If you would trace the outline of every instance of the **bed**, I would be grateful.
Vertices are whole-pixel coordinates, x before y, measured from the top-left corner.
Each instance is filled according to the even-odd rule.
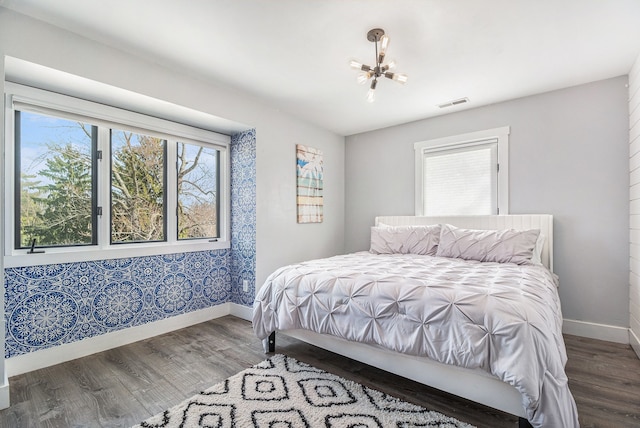
[[[565,371],[566,353],[561,332],[562,318],[557,289],[557,278],[553,273],[553,218],[549,215],[504,215],[494,216],[419,217],[411,216],[377,217],[371,231],[371,250],[286,266],[275,271],[257,293],[254,305],[253,326],[256,335],[265,341],[265,350],[273,352],[277,331],[334,352],[519,417],[521,426],[570,428],[578,425],[576,406],[569,390]]]

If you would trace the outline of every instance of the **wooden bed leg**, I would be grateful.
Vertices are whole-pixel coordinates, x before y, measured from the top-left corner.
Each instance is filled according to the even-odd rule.
[[[274,331],[266,338],[262,340],[262,342],[263,348],[265,353],[271,353],[275,352],[275,331]]]
[[[529,421],[521,417],[519,417],[519,428],[533,428]]]

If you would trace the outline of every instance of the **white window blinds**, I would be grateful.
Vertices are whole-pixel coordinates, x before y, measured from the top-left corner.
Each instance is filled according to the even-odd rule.
[[[447,215],[476,215],[497,214],[498,208],[498,165],[497,155],[498,139],[493,139],[466,144],[423,150],[423,213],[430,216]]]

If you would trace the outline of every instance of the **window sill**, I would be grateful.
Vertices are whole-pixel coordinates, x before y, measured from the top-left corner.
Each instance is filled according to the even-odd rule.
[[[221,241],[215,242],[202,241],[198,242],[160,243],[116,245],[107,248],[87,247],[70,247],[62,249],[47,249],[45,253],[26,254],[28,250],[16,250],[13,254],[4,256],[4,268],[80,262],[126,258],[204,251],[210,251],[226,249],[230,249],[230,241]]]

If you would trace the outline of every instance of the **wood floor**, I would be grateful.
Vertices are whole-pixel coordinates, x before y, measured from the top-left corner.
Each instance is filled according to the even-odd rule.
[[[65,363],[10,378],[11,408],[0,411],[0,428],[35,427],[129,427],[266,358],[260,343],[254,336],[249,322],[228,316],[191,327]],[[570,336],[565,336],[569,359],[567,367],[571,390],[576,400],[582,427],[640,427],[640,361],[629,346]],[[336,374],[481,427],[517,427],[517,418],[440,392],[284,336],[279,335],[277,351]]]

